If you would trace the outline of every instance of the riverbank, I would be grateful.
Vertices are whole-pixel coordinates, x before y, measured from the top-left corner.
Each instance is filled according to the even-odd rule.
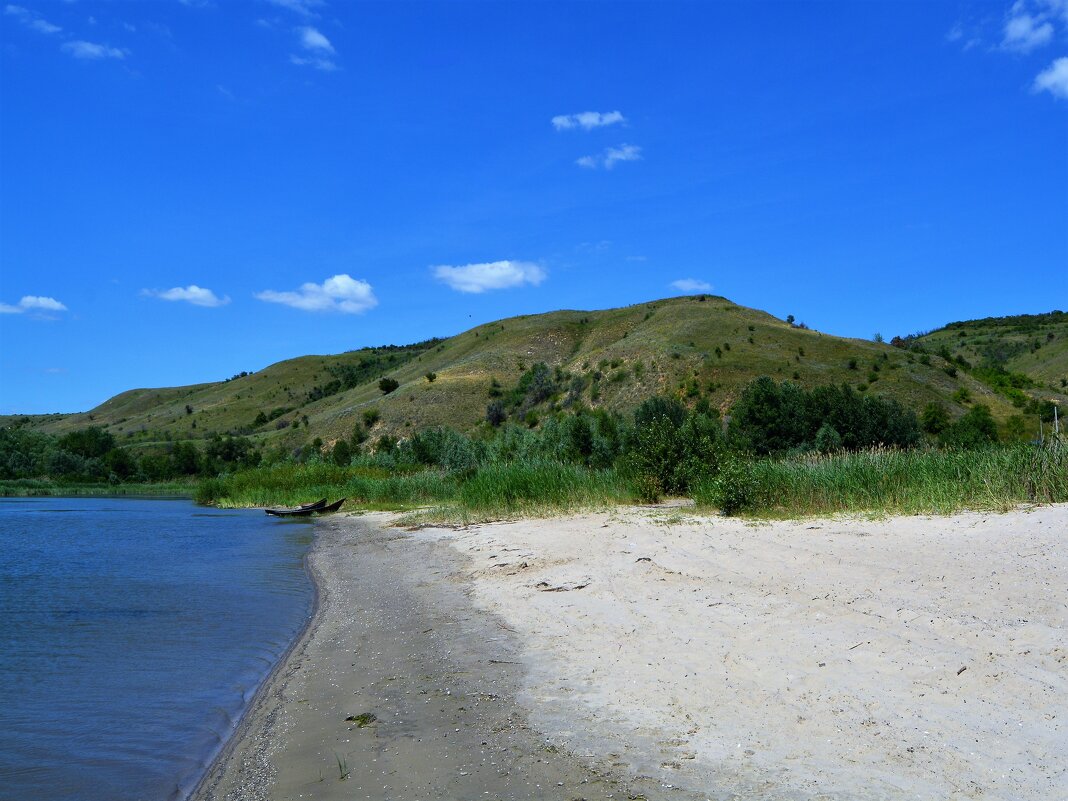
[[[1045,799],[1068,793],[1068,730],[1058,710],[1067,706],[1068,557],[1063,546],[1068,504],[998,514],[760,522],[692,516],[686,508],[623,509],[574,517],[407,531],[385,527],[396,518],[381,514],[323,520],[310,562],[322,595],[314,622],[254,703],[235,740],[193,797],[198,799],[444,798],[928,798]]]
[[[319,602],[310,626],[256,697],[239,730],[192,796],[197,801],[268,799],[435,798],[602,798],[653,797],[659,786],[653,779],[627,777],[601,759],[587,759],[567,753],[530,726],[527,713],[517,701],[526,670],[518,638],[493,614],[476,608],[468,598],[470,562],[445,542],[388,527],[391,515],[374,514],[321,520],[308,563],[319,588]]]

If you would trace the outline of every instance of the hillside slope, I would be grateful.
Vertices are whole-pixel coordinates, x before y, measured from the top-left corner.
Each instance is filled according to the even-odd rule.
[[[1055,311],[1045,314],[1011,316],[950,323],[944,327],[914,338],[933,352],[946,348],[954,356],[961,356],[975,366],[999,366],[1008,371],[1026,375],[1041,387],[1051,389],[1061,393],[1068,391],[1068,313]]]
[[[686,296],[602,311],[562,311],[511,318],[483,325],[450,338],[408,346],[358,350],[334,356],[306,356],[277,363],[258,372],[219,382],[172,388],[130,390],[83,414],[29,418],[27,424],[54,434],[91,425],[103,425],[130,445],[149,445],[166,441],[202,439],[221,432],[247,434],[266,446],[297,447],[318,436],[327,442],[350,435],[367,410],[375,409],[380,417],[371,434],[402,436],[429,426],[444,425],[467,431],[483,423],[492,394],[507,393],[535,363],[544,362],[555,372],[556,384],[586,406],[628,412],[647,397],[665,392],[726,411],[745,385],[761,374],[807,386],[847,383],[863,391],[892,397],[918,411],[930,401],[941,402],[955,417],[976,401],[988,404],[1000,422],[1017,411],[1005,397],[963,371],[956,372],[938,355],[919,354],[881,343],[836,337],[789,324],[764,312],[736,305],[719,296]],[[524,419],[529,424],[565,402],[566,392],[558,391]],[[399,387],[385,396],[378,386],[382,376],[397,380]]]

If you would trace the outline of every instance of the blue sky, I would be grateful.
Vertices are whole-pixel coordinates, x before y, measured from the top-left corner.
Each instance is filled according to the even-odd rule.
[[[904,335],[955,320],[1068,307],[1068,0],[1022,0],[1016,3],[517,3],[351,3],[286,0],[234,2],[19,2],[0,13],[0,413],[84,410],[127,388],[213,381],[294,356],[449,335],[496,318],[563,308],[602,309],[704,289],[839,336]]]

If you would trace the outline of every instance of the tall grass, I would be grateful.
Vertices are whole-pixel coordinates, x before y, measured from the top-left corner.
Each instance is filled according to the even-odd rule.
[[[322,463],[303,465],[285,464],[243,471],[201,483],[196,497],[198,502],[230,507],[293,506],[325,497],[335,498],[344,497],[365,508],[398,509],[427,504],[446,502],[456,497],[458,488],[457,477],[440,470],[423,470],[412,472],[392,472],[380,468],[342,467]]]
[[[171,497],[188,498],[194,496],[198,485],[193,481],[180,481],[149,483],[123,483],[119,484],[66,482],[49,479],[13,479],[0,481],[0,496],[9,497],[45,497],[52,496],[61,497],[84,496],[112,497],[121,496],[150,497]]]
[[[1025,502],[1068,502],[1068,448],[1061,446],[1037,448],[1026,444],[970,450],[874,450],[865,452],[762,460],[748,463],[738,480],[743,483],[741,513],[798,516],[860,511],[896,513],[947,513],[964,509],[1004,510]],[[694,495],[699,506],[716,506],[718,488],[713,481],[699,483]]]
[[[814,455],[748,461],[732,455],[711,478],[697,481],[691,491],[698,507],[759,516],[807,516],[841,512],[920,513],[949,513],[964,509],[1006,509],[1025,502],[1068,502],[1068,448],[1015,445],[963,451],[927,450],[900,451],[882,449],[824,456]],[[638,496],[633,482],[612,469],[594,469],[550,459],[529,458],[506,462],[491,462],[465,471],[398,465],[391,468],[365,465],[339,467],[325,463],[257,468],[200,483],[196,500],[228,507],[291,506],[325,497],[351,499],[350,507],[398,510],[433,507],[430,518],[471,521],[578,511],[631,502]]]
[[[323,497],[347,497],[358,507],[401,510],[424,506],[436,506],[439,517],[450,517],[450,511],[465,519],[479,519],[603,507],[632,498],[623,481],[611,470],[596,470],[565,463],[537,460],[485,465],[474,470],[453,472],[432,468],[394,472],[380,468],[340,467],[325,464],[276,466],[242,471],[229,476],[202,481],[196,497],[198,501],[226,507],[293,506]]]
[[[480,468],[461,485],[458,500],[462,509],[480,515],[501,517],[548,510],[569,511],[601,507],[631,499],[631,494],[613,469],[597,470],[559,462],[536,461],[486,465]]]

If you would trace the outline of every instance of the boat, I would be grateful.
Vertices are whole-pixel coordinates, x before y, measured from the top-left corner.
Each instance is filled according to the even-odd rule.
[[[265,509],[265,513],[269,515],[278,516],[298,515],[307,514],[326,506],[328,498],[323,498],[314,502],[291,508],[275,509]]]
[[[339,510],[347,498],[343,498],[331,504],[326,504],[326,498],[319,502],[292,509],[264,509],[268,515],[283,517],[300,516],[308,516],[335,512]]]

